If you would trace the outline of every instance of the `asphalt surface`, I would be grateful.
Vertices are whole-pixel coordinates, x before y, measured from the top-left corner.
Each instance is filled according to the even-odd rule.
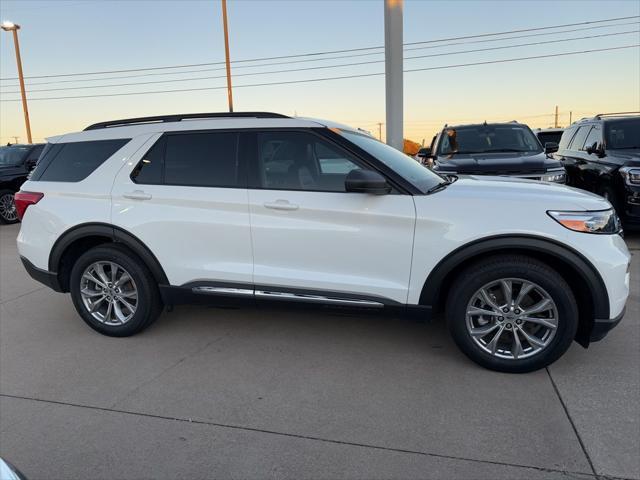
[[[607,338],[586,350],[574,343],[565,356],[548,369],[525,375],[500,374],[477,367],[457,351],[441,322],[424,324],[388,318],[289,310],[227,309],[185,306],[164,314],[152,327],[138,336],[122,339],[103,337],[87,327],[76,314],[69,297],[49,290],[29,278],[19,262],[15,244],[18,226],[0,226],[0,455],[18,466],[29,479],[334,478],[394,478],[551,479],[611,477],[640,479],[640,236],[627,237],[633,254],[632,293],[625,319]]]

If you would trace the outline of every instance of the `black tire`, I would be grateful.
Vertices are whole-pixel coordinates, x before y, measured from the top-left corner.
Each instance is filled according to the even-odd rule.
[[[449,293],[446,306],[447,326],[455,342],[462,352],[479,365],[492,370],[511,373],[522,373],[534,371],[547,366],[552,363],[565,353],[575,337],[578,325],[578,310],[576,301],[570,287],[560,274],[548,265],[525,255],[506,254],[488,258],[474,264],[461,273],[455,280]],[[556,306],[558,315],[557,328],[554,336],[543,350],[529,357],[516,359],[512,358],[499,358],[484,350],[474,341],[467,328],[467,306],[476,292],[490,282],[510,278],[519,278],[539,285],[549,294]]]
[[[14,190],[2,189],[0,192],[0,202],[5,202],[10,196],[13,207],[12,210],[6,210],[0,206],[0,224],[14,224],[20,222],[15,212],[15,205],[13,202]]]
[[[70,292],[76,310],[87,324],[95,330],[105,335],[117,337],[124,337],[133,335],[143,330],[158,318],[162,310],[162,303],[157,283],[155,279],[145,264],[126,247],[116,244],[108,244],[93,248],[80,256],[73,266],[70,278]],[[135,313],[127,322],[121,325],[108,325],[94,318],[85,306],[80,292],[82,275],[89,266],[98,261],[113,262],[126,270],[134,281],[138,292]]]

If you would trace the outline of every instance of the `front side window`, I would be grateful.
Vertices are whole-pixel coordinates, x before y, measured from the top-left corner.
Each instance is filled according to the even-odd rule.
[[[569,144],[571,141],[573,137],[576,132],[576,128],[574,126],[573,128],[569,128],[565,130],[562,134],[559,144],[559,150],[562,150],[568,148]]]
[[[581,150],[589,133],[591,129],[591,125],[587,125],[579,128],[576,134],[571,143],[571,150]]]
[[[444,181],[442,177],[419,163],[410,157],[390,146],[368,135],[345,130],[341,130],[339,133],[358,147],[377,159],[417,188],[420,192],[426,193],[429,189]]]
[[[258,159],[259,187],[266,189],[276,189],[339,192],[345,192],[345,180],[348,173],[360,167],[355,159],[338,147],[325,141],[310,133],[278,131],[258,133]]]
[[[629,120],[624,120],[608,122],[606,124],[606,145],[608,149],[640,149],[640,118],[636,118]]]
[[[509,152],[541,152],[541,145],[529,128],[519,125],[493,125],[489,124],[467,126],[445,129],[439,148],[438,154],[443,155],[474,153]]]
[[[601,128],[596,124],[591,130],[585,140],[582,150],[585,150],[590,147],[596,146],[596,148],[601,145],[602,141],[602,135]]]
[[[62,182],[77,182],[83,180],[126,144],[131,139],[114,139],[110,140],[104,140],[64,143],[55,144],[44,152],[33,173],[31,180]]]

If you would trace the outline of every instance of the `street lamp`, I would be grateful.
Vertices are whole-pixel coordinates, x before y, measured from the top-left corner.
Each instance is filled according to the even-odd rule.
[[[15,49],[17,65],[21,94],[24,115],[28,142],[30,145],[32,142],[32,138],[29,117],[26,96],[20,51],[17,31],[20,29],[20,26],[9,21],[4,21],[0,26],[4,31],[11,31],[13,34],[14,45]]]

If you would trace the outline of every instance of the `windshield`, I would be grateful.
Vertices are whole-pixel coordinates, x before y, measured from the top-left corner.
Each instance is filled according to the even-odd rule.
[[[542,151],[540,143],[528,127],[514,124],[503,124],[499,125],[480,125],[446,128],[443,132],[437,154],[446,155],[472,153],[507,152],[529,152],[538,153]]]
[[[635,119],[609,122],[606,122],[606,145],[607,149],[640,149],[640,118],[633,118]]]
[[[415,186],[423,193],[427,193],[428,190],[444,181],[442,177],[422,165],[410,157],[372,137],[358,133],[341,130],[340,133],[353,143],[383,163]]]
[[[28,153],[31,147],[25,146],[6,146],[4,147],[0,147],[0,166],[14,166],[20,164],[24,159]]]

